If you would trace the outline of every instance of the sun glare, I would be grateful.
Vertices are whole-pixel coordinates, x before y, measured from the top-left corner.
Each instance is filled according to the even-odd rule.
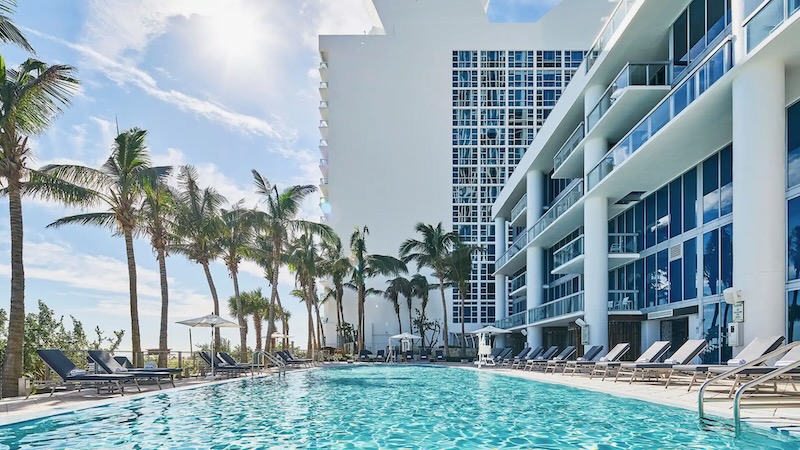
[[[233,7],[221,8],[212,16],[208,16],[207,42],[210,49],[231,63],[243,62],[257,56],[262,43],[266,40],[267,32],[259,22],[258,14],[254,14],[243,7]]]

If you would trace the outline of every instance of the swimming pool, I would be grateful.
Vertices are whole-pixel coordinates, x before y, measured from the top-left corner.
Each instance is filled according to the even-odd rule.
[[[0,428],[0,448],[409,448],[413,449],[452,448],[615,448],[638,449],[667,448],[723,448],[800,449],[800,441],[766,430],[747,428],[744,437],[734,441],[730,434],[699,431],[695,413],[641,401],[489,373],[436,367],[371,365],[321,369],[287,374],[286,378],[268,377],[158,394]]]

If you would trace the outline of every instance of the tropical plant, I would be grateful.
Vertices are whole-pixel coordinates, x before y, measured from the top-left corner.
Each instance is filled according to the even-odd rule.
[[[401,276],[399,276],[387,281],[388,286],[383,294],[392,304],[396,314],[398,322],[399,332],[402,333],[402,325],[400,313],[400,295],[406,298],[408,308],[409,326],[410,328],[412,325],[412,317],[411,313],[412,303],[412,297],[410,280]]]
[[[438,281],[443,310],[443,337],[445,354],[449,356],[449,340],[447,304],[445,294],[445,282],[447,275],[446,262],[448,255],[459,238],[458,234],[454,232],[445,232],[441,222],[435,226],[418,222],[415,229],[422,239],[408,239],[401,244],[399,251],[402,260],[406,263],[413,261],[417,262],[417,270],[426,267],[432,269]]]
[[[35,53],[34,49],[29,43],[26,38],[14,23],[10,20],[9,15],[14,14],[17,3],[16,0],[0,0],[0,40],[1,42],[14,45],[30,53]]]
[[[68,202],[86,207],[101,204],[107,207],[107,211],[85,213],[64,217],[53,222],[47,227],[59,227],[71,224],[98,226],[113,229],[115,234],[124,236],[128,267],[133,363],[139,367],[142,363],[139,323],[136,267],[133,244],[134,235],[139,229],[139,210],[147,184],[154,186],[169,175],[171,167],[152,167],[145,142],[147,131],[135,128],[119,134],[115,139],[112,153],[103,165],[98,169],[77,165],[48,165],[42,171],[61,180],[75,189],[88,195],[78,201]]]
[[[58,64],[49,66],[41,61],[29,59],[16,68],[7,68],[4,59],[0,57],[0,134],[0,196],[8,196],[9,208],[11,262],[9,334],[5,353],[0,390],[3,396],[16,396],[18,392],[18,379],[23,375],[23,346],[25,319],[24,298],[25,287],[23,253],[23,229],[22,196],[26,194],[37,194],[46,198],[69,198],[70,195],[80,196],[81,192],[65,189],[61,181],[28,167],[32,156],[28,143],[28,135],[41,133],[49,127],[64,107],[68,107],[80,83],[74,78],[75,70],[72,66]],[[18,44],[23,49],[33,50],[6,15],[0,14],[0,41]],[[0,1],[0,13],[11,13],[15,4],[9,1]]]
[[[158,367],[166,367],[168,358],[168,326],[169,294],[166,261],[168,246],[169,227],[173,219],[174,207],[174,197],[167,183],[160,182],[153,185],[148,183],[144,187],[144,197],[140,207],[141,217],[139,223],[143,231],[149,238],[159,266],[161,302],[158,363]]]
[[[345,322],[343,302],[343,298],[345,279],[352,270],[352,266],[349,259],[344,254],[342,244],[338,236],[334,235],[327,239],[323,239],[321,243],[322,249],[322,260],[320,270],[323,275],[330,277],[333,287],[327,287],[324,293],[323,302],[332,298],[334,300],[337,313],[337,319],[336,326],[338,347],[341,351],[344,341],[343,329],[340,325]]]
[[[255,351],[260,352],[263,348],[263,322],[268,313],[268,301],[263,295],[261,287],[254,290],[241,292],[238,300],[234,294],[228,299],[228,303],[230,314],[237,317],[241,314],[245,319],[244,326],[247,327],[246,317],[251,317],[253,321],[253,325],[256,341]]]
[[[219,216],[220,206],[225,202],[225,198],[212,187],[200,188],[198,182],[198,173],[192,166],[182,166],[177,177],[178,185],[173,233],[172,251],[183,255],[190,260],[202,266],[212,297],[215,314],[219,315],[219,299],[209,266],[211,261],[219,257],[221,251],[217,243],[221,233],[221,228]],[[221,344],[220,329],[215,328],[214,335],[215,345]]]
[[[307,347],[310,355],[314,347],[319,348],[321,344],[319,332],[315,332],[313,316],[313,310],[317,308],[316,303],[318,302],[316,288],[317,270],[320,260],[318,253],[319,249],[312,236],[308,234],[303,234],[291,242],[287,248],[286,258],[291,272],[295,273],[295,280],[296,289],[291,293],[302,300],[306,305],[308,317],[308,338]]]
[[[433,285],[429,284],[427,277],[421,274],[414,274],[410,280],[411,295],[420,299],[420,309],[417,308],[420,324],[425,324],[427,320],[426,314],[426,310],[429,299],[429,294],[431,290],[436,288]],[[425,329],[420,325],[417,327],[420,332],[422,348],[425,348]],[[418,321],[414,321],[415,325]]]
[[[220,235],[218,241],[221,257],[227,268],[232,280],[234,289],[234,297],[237,302],[241,302],[238,278],[239,266],[244,255],[252,242],[254,232],[253,227],[253,211],[243,207],[243,201],[240,201],[227,210],[221,210]],[[247,362],[248,358],[247,351],[247,329],[243,306],[239,304],[236,309],[238,322],[240,327],[240,361]]]
[[[353,264],[351,268],[351,281],[345,285],[357,292],[358,325],[358,350],[364,350],[365,313],[364,306],[367,295],[380,292],[374,289],[366,287],[366,283],[370,279],[380,275],[387,276],[395,276],[407,272],[406,265],[398,259],[391,256],[375,254],[369,254],[367,250],[366,238],[369,233],[368,229],[365,225],[362,229],[356,228],[351,236],[350,243],[350,248],[353,260]]]
[[[470,281],[472,273],[473,263],[473,257],[483,251],[482,247],[466,244],[459,238],[448,255],[445,262],[447,282],[457,289],[457,293],[460,301],[459,313],[461,325],[461,357],[466,358],[465,305],[465,301],[470,292]]]
[[[272,291],[270,298],[270,315],[268,323],[268,336],[267,351],[272,348],[272,335],[275,330],[275,322],[277,310],[274,306],[278,297],[278,277],[284,251],[292,234],[298,232],[308,233],[328,237],[333,234],[332,230],[325,225],[297,218],[304,199],[317,190],[314,185],[296,185],[288,187],[281,192],[257,171],[252,170],[256,191],[263,199],[265,210],[256,212],[256,221],[258,228],[272,240],[272,265],[270,282]],[[283,309],[279,303],[278,308]]]

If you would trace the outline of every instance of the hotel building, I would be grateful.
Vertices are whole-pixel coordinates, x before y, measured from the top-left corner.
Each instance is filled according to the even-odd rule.
[[[496,310],[510,313],[497,319],[497,326],[517,332],[509,339],[516,344],[563,345],[631,343],[635,354],[655,340],[672,340],[674,350],[688,338],[705,338],[711,343],[701,358],[706,363],[724,361],[757,336],[782,335],[789,341],[800,339],[800,46],[800,0],[620,0],[571,81],[499,195],[492,212],[497,230],[511,230],[511,235],[496,234],[498,253],[495,265]]]
[[[489,0],[374,0],[365,2],[375,25],[368,34],[351,36],[320,36],[320,142],[324,220],[346,241],[356,227],[369,227],[368,252],[395,256],[402,241],[415,236],[414,225],[419,222],[434,224],[442,222],[447,230],[455,230],[467,241],[487,249],[475,262],[464,317],[469,331],[507,316],[511,311],[496,312],[496,305],[512,304],[496,297],[494,260],[510,244],[496,237],[511,236],[510,221],[496,234],[491,207],[582,63],[584,55],[615,5],[605,0],[564,0],[536,23],[491,23],[486,14]],[[383,349],[389,336],[399,331],[394,311],[388,301],[378,296],[366,299],[366,347]],[[458,292],[447,296],[451,345],[458,341],[461,321]],[[442,308],[439,293],[432,291],[426,316],[442,320]],[[357,322],[355,295],[346,291],[345,314],[348,322]],[[324,325],[329,345],[335,345],[335,318]],[[401,315],[403,332],[411,329],[403,298]],[[374,278],[371,287],[386,289],[385,278]],[[325,317],[336,318],[332,303],[325,306]],[[515,288],[509,278],[500,289],[501,293]]]

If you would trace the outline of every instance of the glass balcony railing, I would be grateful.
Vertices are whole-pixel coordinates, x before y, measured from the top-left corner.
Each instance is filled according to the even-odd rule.
[[[511,292],[513,292],[526,286],[526,273],[524,272],[514,278],[511,282]]]
[[[608,235],[609,247],[609,254],[638,253],[637,241],[639,236],[635,233],[611,233]]]
[[[584,236],[581,235],[560,248],[553,253],[553,266],[558,267],[570,261],[583,254],[584,254]]]
[[[800,0],[769,0],[756,9],[756,12],[747,19],[744,25],[746,37],[746,45],[748,53],[756,47],[762,42],[779,26],[786,20],[800,10]]]
[[[320,178],[320,185],[328,185],[328,178]]]
[[[319,143],[319,147],[327,147],[328,145],[327,140],[323,139],[320,139]]]
[[[554,157],[554,170],[558,170],[558,169],[578,146],[583,141],[585,134],[584,122],[581,123],[574,131]]]
[[[506,250],[500,257],[496,259],[495,264],[496,269],[498,269],[504,265],[523,248],[527,245],[528,241],[528,232],[523,232],[517,237],[509,249]]]
[[[674,89],[671,94],[661,102],[614,147],[607,154],[587,175],[587,191],[592,189],[647,142],[660,130],[698,98],[717,81],[730,70],[733,64],[731,39],[727,39],[721,44],[720,48],[708,57],[704,63],[696,68],[693,73]]]
[[[319,108],[327,108],[328,106],[328,102],[326,101],[320,101],[319,104]]]
[[[511,212],[511,222],[515,221],[522,212],[526,209],[527,203],[527,194],[525,194],[517,203],[513,208]]]
[[[614,103],[624,89],[633,86],[668,86],[670,82],[668,74],[670,73],[669,66],[669,62],[658,62],[654,63],[629,63],[620,73],[603,94],[601,98],[586,117],[586,126],[587,132],[591,131]]]
[[[593,44],[586,58],[586,72],[588,72],[600,56],[609,49],[612,37],[619,28],[634,4],[638,0],[620,0],[617,6],[603,28],[600,34]]]
[[[328,159],[323,159],[325,158],[321,159],[320,158],[320,163],[318,163],[322,166],[327,166],[329,162]]]
[[[328,87],[328,83],[326,82],[320,82],[319,89],[327,89]]]
[[[528,310],[528,324],[530,324],[557,317],[583,311],[584,307],[584,293],[580,292],[557,300],[549,302]]]
[[[495,327],[503,329],[507,329],[519,326],[526,325],[526,316],[528,312],[524,311],[519,313],[514,314],[502,319],[495,322]]]
[[[608,310],[613,311],[638,311],[644,306],[639,303],[638,292],[633,290],[613,290],[608,292]]]
[[[323,120],[320,120],[319,124],[319,128],[327,128],[328,126],[328,125],[327,121]]]
[[[584,195],[583,183],[583,179],[576,181],[573,186],[561,194],[560,196],[542,217],[532,226],[527,230],[528,241],[531,241],[539,235],[566,211],[576,203]]]
[[[321,70],[327,69],[328,67],[328,66],[327,62],[323,61],[320,61],[319,68]]]

